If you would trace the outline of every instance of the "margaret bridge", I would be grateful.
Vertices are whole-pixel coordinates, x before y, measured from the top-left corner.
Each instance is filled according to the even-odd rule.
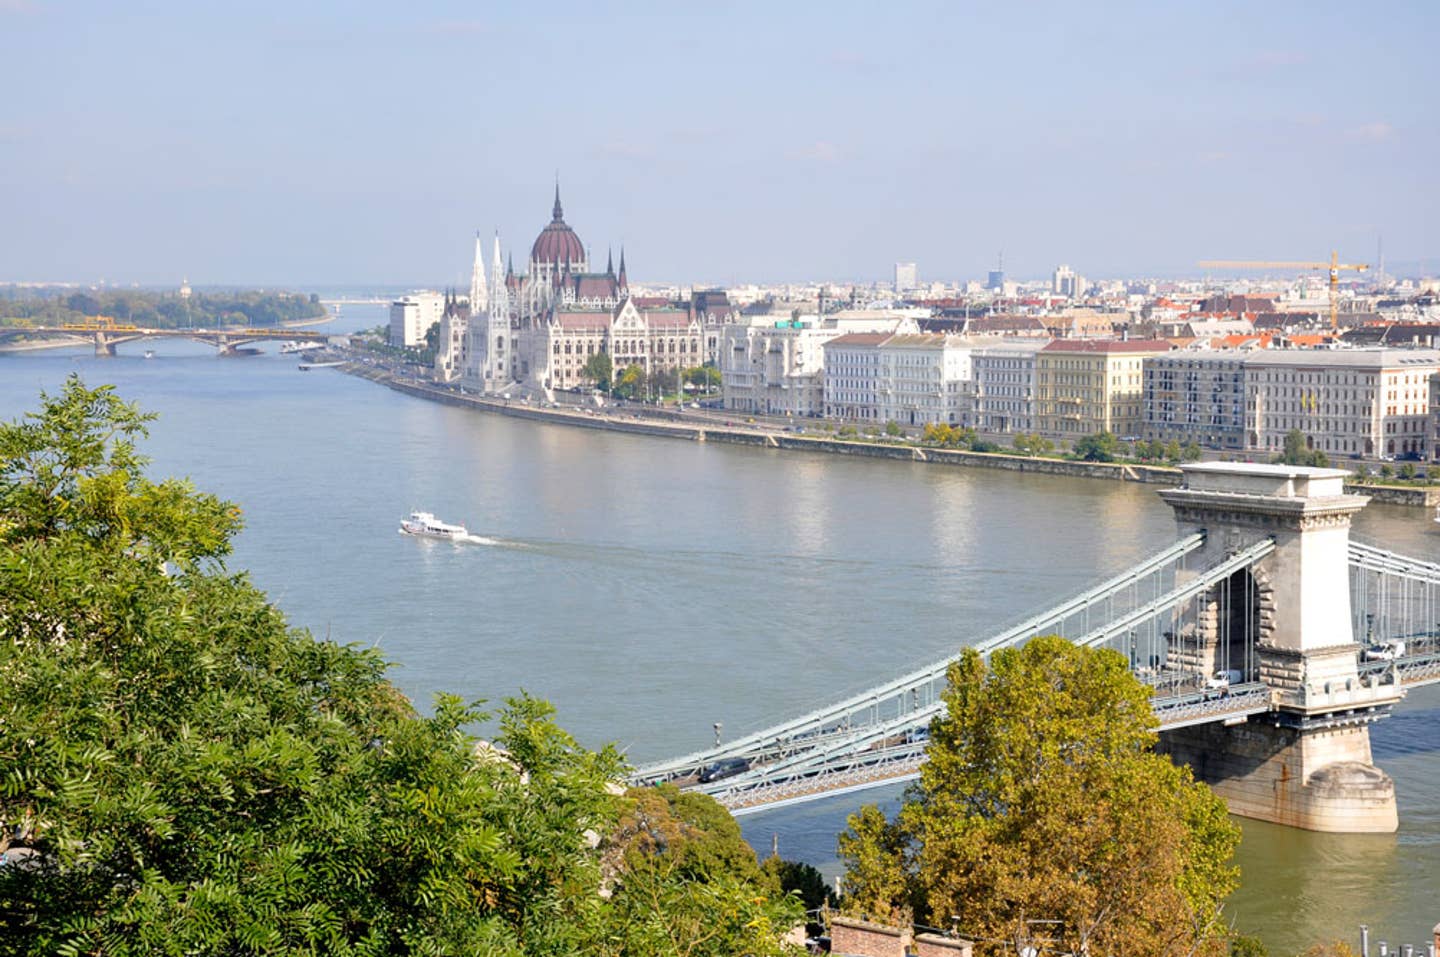
[[[1440,565],[1349,539],[1350,519],[1368,500],[1343,493],[1344,471],[1232,463],[1184,466],[1184,485],[1159,493],[1174,509],[1181,534],[1174,543],[1115,576],[973,646],[985,657],[1043,634],[1058,634],[1083,646],[1113,648],[1127,657],[1134,675],[1153,688],[1152,705],[1165,750],[1215,787],[1235,813],[1321,831],[1391,831],[1398,825],[1392,781],[1371,763],[1368,724],[1387,715],[1410,687],[1440,680]],[[916,778],[924,759],[931,721],[942,711],[947,668],[958,654],[825,707],[717,746],[635,769],[635,783],[667,781],[712,795],[738,815]]]
[[[319,346],[325,345],[329,338],[327,334],[286,327],[236,327],[209,329],[201,328],[159,328],[143,327],[100,317],[94,320],[45,326],[14,326],[0,327],[0,344],[23,337],[41,341],[45,348],[72,343],[93,343],[96,356],[112,356],[116,354],[116,346],[131,341],[165,338],[183,338],[214,345],[220,355],[242,354],[248,346],[261,341],[292,341]]]

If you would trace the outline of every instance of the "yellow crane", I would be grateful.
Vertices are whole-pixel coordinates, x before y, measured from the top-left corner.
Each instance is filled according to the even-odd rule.
[[[1329,270],[1329,296],[1332,331],[1338,330],[1338,293],[1339,273],[1342,269],[1363,272],[1371,267],[1367,264],[1347,264],[1338,262],[1338,252],[1332,251],[1330,262],[1298,261],[1254,261],[1232,260],[1209,260],[1198,263],[1202,268],[1235,269],[1266,268],[1316,270]]]

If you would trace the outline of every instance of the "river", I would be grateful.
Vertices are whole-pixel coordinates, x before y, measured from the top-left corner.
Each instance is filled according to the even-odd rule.
[[[770,451],[565,428],[439,406],[325,369],[299,373],[292,357],[216,358],[206,346],[167,340],[102,360],[80,350],[0,356],[0,419],[34,409],[40,388],[56,391],[71,370],[161,414],[146,445],[156,474],[178,474],[242,506],[246,523],[230,565],[246,569],[296,624],[340,641],[378,644],[395,664],[397,684],[423,704],[440,689],[496,703],[523,688],[556,704],[561,723],[589,746],[616,740],[637,763],[711,743],[715,721],[730,738],[934,660],[1137,560],[1175,537],[1170,513],[1152,489],[1139,485]],[[1246,821],[1239,857],[1243,887],[1230,905],[1234,923],[1284,955],[1369,922],[1377,939],[1419,944],[1440,916],[1440,687],[1418,691],[1372,732],[1377,762],[1397,780],[1402,828],[1387,837],[1318,835]],[[835,836],[858,800],[852,796],[742,818],[746,836],[764,854],[776,839],[783,855],[813,863],[834,880]],[[1357,520],[1357,534],[1398,551],[1440,559],[1440,540],[1421,511],[1372,505]],[[397,519],[417,507],[466,524],[487,543],[467,546],[422,542],[396,534]],[[384,321],[382,307],[349,306],[334,332]],[[866,796],[893,805],[895,789]]]

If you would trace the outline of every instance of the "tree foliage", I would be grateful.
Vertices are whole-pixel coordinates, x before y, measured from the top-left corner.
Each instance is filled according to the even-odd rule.
[[[600,837],[616,829],[622,807],[612,784],[624,771],[613,747],[588,752],[554,723],[550,705],[521,694],[499,711],[494,745],[482,745],[469,732],[487,714],[452,696],[438,696],[432,716],[421,716],[386,679],[386,665],[375,650],[338,646],[293,629],[247,580],[222,566],[240,519],[236,508],[177,481],[150,482],[136,444],[150,419],[103,387],[91,390],[73,377],[58,396],[42,395],[42,411],[0,428],[0,729],[0,940],[15,952],[69,954],[646,954],[667,952],[632,930],[646,901],[677,940],[696,927],[724,926],[713,949],[684,938],[689,954],[776,950],[775,924],[792,915],[751,861],[713,853],[700,872],[646,867],[604,872]],[[604,881],[622,891],[604,898]]]
[[[1086,461],[1112,462],[1122,453],[1121,443],[1115,435],[1107,431],[1103,431],[1085,436],[1075,441],[1073,450],[1076,457]]]
[[[1036,433],[1026,433],[1022,432],[1015,435],[1012,441],[1012,446],[1016,451],[1029,456],[1045,455],[1055,451],[1055,446],[1052,441]]]
[[[0,290],[0,323],[15,322],[32,325],[48,325],[80,321],[102,315],[135,325],[160,328],[209,327],[229,325],[272,326],[325,316],[325,309],[316,295],[246,290],[196,292],[186,300],[176,293],[147,290],[100,290],[76,293],[63,290]]]
[[[613,361],[608,353],[602,351],[589,356],[581,370],[581,374],[592,382],[596,388],[603,390],[609,390],[614,369]]]
[[[1154,753],[1155,734],[1148,689],[1133,678],[1123,657],[1113,651],[1084,649],[1054,636],[995,653],[989,666],[972,650],[950,667],[945,713],[932,724],[928,761],[895,821],[886,820],[873,806],[853,817],[839,847],[847,866],[845,907],[853,912],[903,919],[910,910],[919,922],[946,927],[955,916],[962,932],[980,939],[1018,941],[1040,920],[1057,952],[1165,955],[1224,953],[1227,935],[1220,921],[1220,904],[1237,882],[1229,861],[1239,835],[1220,800],[1185,769]]]
[[[1329,467],[1329,457],[1322,450],[1310,448],[1307,436],[1298,428],[1289,431],[1286,435],[1282,455],[1277,459],[1280,463],[1300,466]]]

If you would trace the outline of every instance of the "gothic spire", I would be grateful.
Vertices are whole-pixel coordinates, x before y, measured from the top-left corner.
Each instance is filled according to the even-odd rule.
[[[613,251],[607,247],[607,264],[606,275],[614,277]]]
[[[482,242],[480,234],[477,229],[475,239],[475,247],[470,290],[470,310],[472,314],[478,313],[484,306],[487,296],[484,259]]]
[[[623,289],[629,286],[626,273],[625,252],[622,244],[620,255],[618,278],[619,286]]]
[[[555,189],[555,193],[554,204],[552,212],[552,221],[558,223],[563,221],[563,210],[560,197],[559,183],[557,174]]]

